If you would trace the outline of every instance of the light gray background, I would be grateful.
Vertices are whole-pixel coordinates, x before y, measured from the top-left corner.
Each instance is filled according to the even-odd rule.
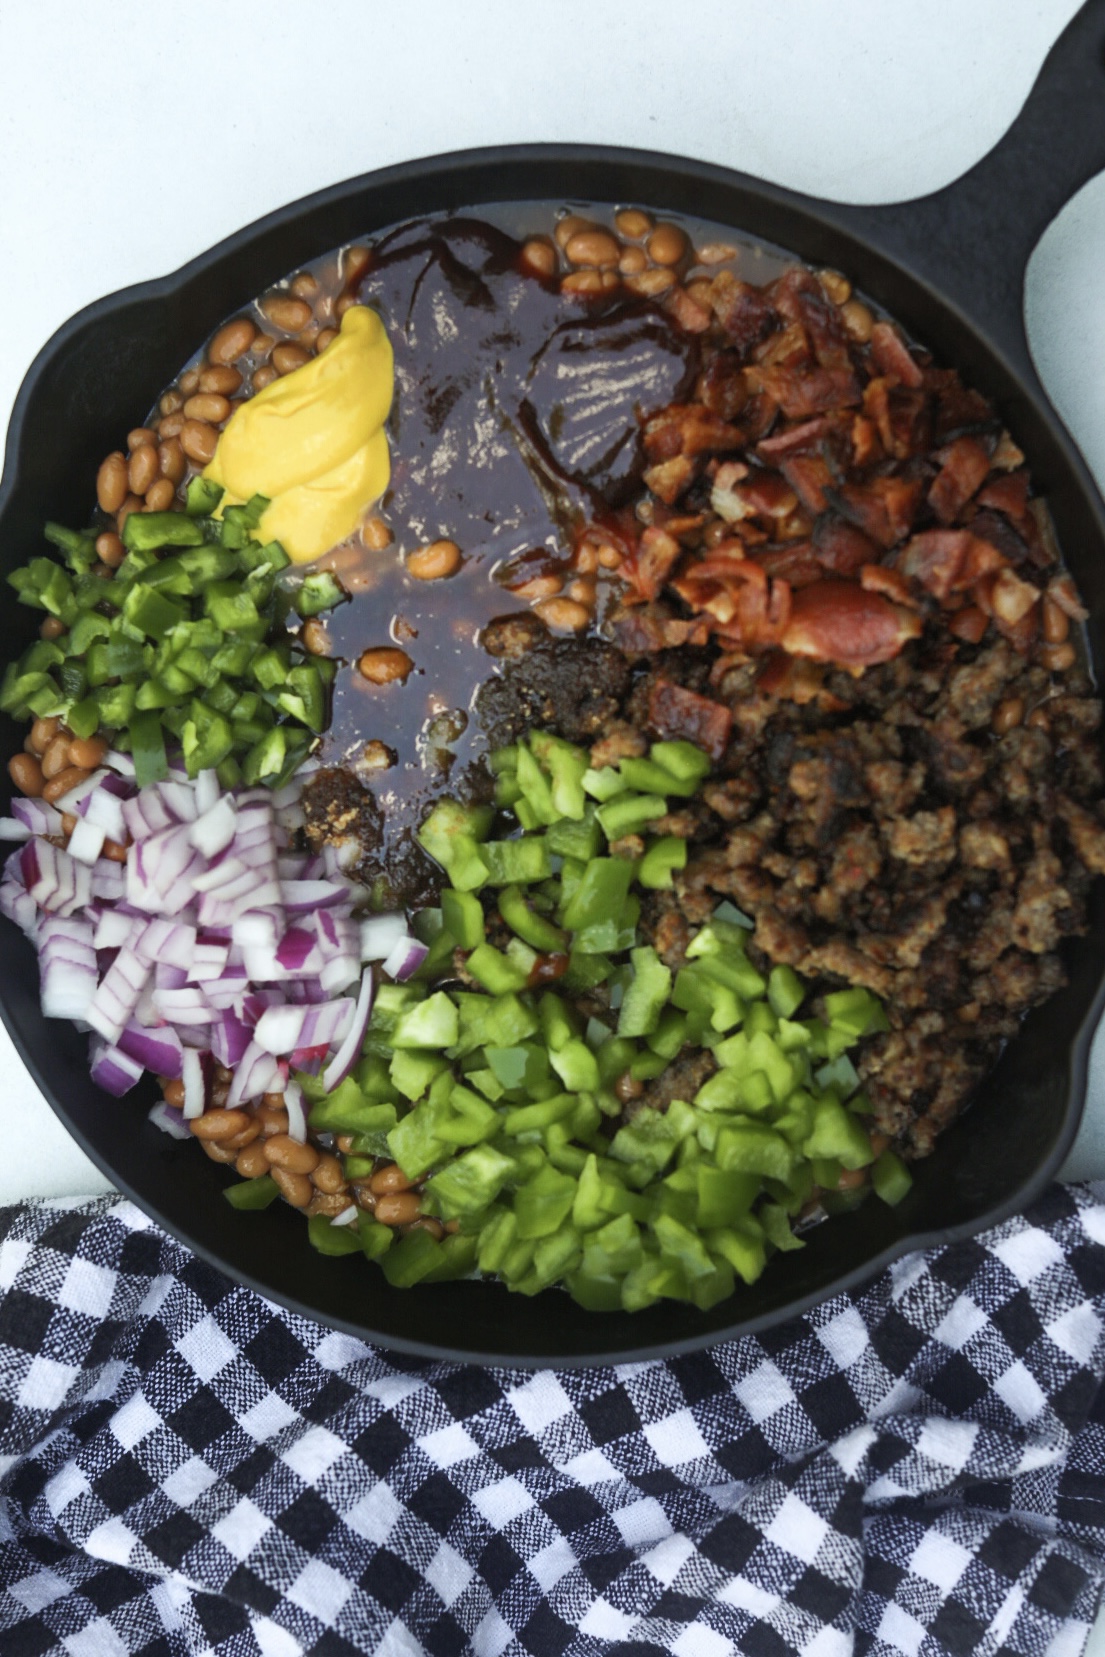
[[[845,7],[818,0],[607,1],[425,0],[331,0],[323,7],[282,0],[192,0],[179,8],[116,0],[111,6],[68,0],[7,0],[0,16],[0,419],[6,420],[23,374],[42,343],[74,310],[114,289],[167,272],[248,221],[291,199],[376,166],[456,148],[524,140],[624,144],[698,156],[816,194],[865,203],[907,199],[952,180],[991,147],[1015,116],[1053,39],[1076,10],[1075,0],[851,0]],[[1102,484],[1105,476],[1105,177],[1088,186],[1049,229],[1030,267],[1027,297],[1030,336],[1042,378]],[[56,1122],[0,1029],[0,1203],[31,1195],[92,1193],[107,1184]],[[1086,1125],[1067,1170],[1072,1177],[1105,1176],[1105,1050],[1099,1040]],[[1100,1624],[1091,1648],[1105,1657],[1105,1631]]]

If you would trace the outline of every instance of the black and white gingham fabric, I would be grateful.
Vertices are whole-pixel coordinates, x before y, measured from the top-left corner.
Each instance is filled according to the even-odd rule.
[[[557,1374],[481,1369],[395,1357],[284,1313],[198,1262],[122,1199],[31,1204],[0,1212],[0,1646],[3,1657],[297,1657],[454,1657],[774,1657],[786,1653],[1078,1657],[1105,1584],[1105,1186],[1053,1187],[1035,1210],[974,1241],[906,1259],[859,1295],[838,1297],[782,1329],[675,1360]]]

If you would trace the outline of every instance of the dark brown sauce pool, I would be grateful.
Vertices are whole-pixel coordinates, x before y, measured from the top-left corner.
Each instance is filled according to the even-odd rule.
[[[473,710],[476,692],[498,666],[480,645],[480,633],[491,619],[528,607],[509,584],[569,562],[578,530],[589,521],[608,519],[633,494],[641,469],[638,430],[644,416],[691,391],[697,368],[697,341],[679,331],[659,303],[616,288],[598,298],[567,295],[523,270],[519,255],[526,236],[552,233],[563,205],[511,204],[402,224],[373,238],[374,260],[357,293],[381,315],[395,351],[396,389],[389,425],[393,477],[380,509],[395,538],[382,553],[351,545],[330,556],[353,597],[326,620],[339,665],[323,757],[354,768],[381,807],[384,865],[420,822],[447,775],[453,787],[488,747]],[[737,251],[727,267],[757,285],[772,280],[793,258],[704,221],[670,215],[696,247],[724,241]],[[465,562],[448,581],[419,582],[406,573],[405,555],[438,538],[457,542]],[[372,686],[355,671],[363,650],[390,643],[404,648],[416,665],[406,682]],[[362,763],[367,742],[384,742],[395,759],[389,769],[371,772]],[[616,208],[587,204],[571,210],[609,226]],[[331,254],[313,267],[320,275],[335,264]],[[594,622],[600,623],[605,595],[600,586]]]

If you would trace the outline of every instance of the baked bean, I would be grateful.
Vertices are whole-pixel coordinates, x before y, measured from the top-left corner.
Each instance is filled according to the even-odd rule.
[[[218,439],[217,434],[211,425],[195,419],[186,419],[180,434],[181,445],[186,455],[198,464],[205,465],[214,457]]]
[[[131,430],[127,436],[127,449],[133,454],[135,450],[143,446],[156,444],[156,433],[148,427],[139,427]]]
[[[534,607],[535,612],[544,621],[547,626],[555,630],[578,632],[587,625],[590,619],[590,611],[582,604],[572,599],[560,597],[551,597],[540,601]]]
[[[169,1080],[162,1080],[162,1092],[166,1103],[177,1109],[182,1109],[185,1099],[185,1090],[183,1080],[178,1078]]]
[[[349,1192],[343,1191],[336,1193],[325,1193],[316,1190],[306,1210],[308,1217],[321,1214],[333,1220],[349,1206],[350,1201]]]
[[[339,318],[343,317],[349,309],[354,308],[359,302],[353,294],[345,293],[338,298],[334,305],[334,314]]]
[[[239,1109],[212,1109],[190,1121],[191,1132],[198,1138],[207,1140],[220,1141],[231,1139],[249,1125],[250,1119],[246,1111]]]
[[[645,236],[652,227],[653,222],[650,215],[639,209],[624,209],[615,214],[615,224],[620,233],[628,237],[636,239]]]
[[[882,1154],[889,1146],[891,1142],[888,1135],[879,1131],[872,1131],[869,1136],[872,1151],[876,1157]]]
[[[840,314],[846,330],[850,337],[860,343],[865,343],[871,339],[875,319],[869,308],[861,302],[850,298],[840,308]]]
[[[687,238],[680,228],[671,224],[660,224],[650,236],[646,245],[649,256],[655,264],[663,266],[676,266],[687,252]]]
[[[275,1165],[270,1171],[273,1179],[285,1200],[294,1208],[307,1208],[315,1193],[314,1188],[306,1175],[294,1172]]]
[[[214,335],[208,348],[208,357],[211,363],[217,365],[228,365],[236,361],[252,348],[258,331],[253,321],[247,318],[238,318],[222,326]]]
[[[561,278],[560,291],[566,294],[593,294],[603,291],[602,277],[598,270],[586,269],[571,273]]]
[[[445,1236],[445,1227],[439,1220],[431,1216],[421,1216],[408,1227],[409,1231],[426,1230],[435,1240],[439,1241]]]
[[[663,268],[645,270],[638,275],[630,275],[625,278],[625,286],[635,293],[647,297],[654,297],[668,290],[674,285],[676,279],[673,271]]]
[[[579,215],[568,214],[557,223],[554,232],[554,238],[559,249],[564,250],[572,236],[579,231],[596,228],[591,222]]]
[[[396,648],[378,647],[364,651],[358,662],[358,669],[363,678],[376,685],[381,685],[397,681],[405,681],[415,665],[406,652]]]
[[[293,342],[284,342],[275,347],[272,354],[272,365],[280,376],[288,374],[303,366],[309,361],[310,353],[304,346]]]
[[[47,641],[53,641],[64,635],[68,630],[59,617],[50,615],[45,618],[40,627],[40,636]]]
[[[109,565],[98,562],[92,566],[90,573],[96,578],[103,580],[109,580],[113,578],[114,572]],[[141,509],[144,503],[139,500],[137,506],[129,507],[127,501],[120,510],[120,515],[125,512],[128,517],[131,511]],[[128,502],[137,499],[136,497],[128,497]]]
[[[551,597],[559,593],[563,585],[562,577],[552,572],[536,576],[511,587],[511,591],[518,597],[528,602]]]
[[[374,1211],[376,1219],[383,1224],[391,1226],[407,1225],[419,1218],[421,1213],[421,1197],[412,1190],[377,1197]]]
[[[276,343],[276,338],[267,334],[259,333],[253,343],[251,353],[256,361],[267,361]]]
[[[68,750],[71,763],[92,770],[102,765],[108,751],[107,741],[101,735],[71,740]]]
[[[1028,714],[1025,723],[1028,728],[1037,729],[1047,732],[1050,728],[1050,721],[1044,705],[1039,705]]]
[[[223,1142],[229,1148],[237,1152],[253,1144],[258,1138],[260,1134],[260,1127],[255,1121],[249,1120],[244,1128],[230,1138]],[[219,1096],[217,1088],[213,1093],[213,1097],[217,1103]],[[225,1104],[225,1099],[228,1093],[228,1088],[223,1097],[222,1104]]]
[[[60,734],[53,738],[43,753],[41,761],[43,776],[49,781],[70,766],[69,752],[70,744],[68,737]]]
[[[392,531],[383,518],[377,515],[373,515],[366,520],[361,529],[361,538],[365,546],[372,550],[378,551],[386,549],[391,543],[393,539]]]
[[[263,1134],[267,1136],[287,1133],[288,1125],[287,1111],[282,1106],[272,1106],[263,1104],[254,1110],[255,1119],[261,1124]],[[282,1100],[282,1095],[278,1096]]]
[[[106,837],[103,845],[101,855],[109,860],[121,863],[126,862],[127,850],[125,845]]]
[[[310,1176],[317,1189],[325,1193],[333,1194],[345,1189],[346,1182],[343,1168],[339,1158],[329,1153],[323,1153]]]
[[[184,393],[185,397],[192,395],[198,389],[199,375],[199,369],[194,367],[181,375],[178,382],[180,390]]]
[[[568,239],[564,249],[567,258],[574,264],[584,266],[608,267],[616,265],[621,251],[621,246],[615,237],[605,230],[596,228],[579,230]]]
[[[852,292],[851,282],[842,274],[829,268],[818,273],[819,281],[830,299],[836,305],[841,306],[850,299]]]
[[[444,539],[434,542],[410,554],[407,560],[407,569],[416,580],[426,581],[447,578],[455,573],[460,566],[461,558],[460,548],[453,541]]]
[[[837,1183],[837,1190],[846,1191],[857,1189],[865,1184],[867,1179],[867,1174],[864,1168],[852,1170],[846,1169],[842,1170]]]
[[[592,577],[582,576],[572,581],[567,588],[568,597],[576,602],[590,607],[594,604],[596,597],[596,583]]]
[[[40,794],[49,804],[61,798],[74,788],[88,779],[90,773],[79,766],[70,766],[45,782]]]
[[[609,269],[605,269],[600,273],[603,290],[609,290],[621,286],[621,279],[616,271]]]
[[[159,435],[163,442],[170,440],[178,439],[185,423],[185,417],[181,411],[177,411],[164,418],[159,422],[158,429]]]
[[[1036,659],[1039,665],[1051,672],[1064,672],[1074,665],[1077,655],[1075,648],[1069,643],[1044,644],[1036,650]]]
[[[551,242],[544,238],[532,238],[523,245],[520,256],[520,261],[525,272],[543,278],[549,278],[556,274],[558,266],[557,252]]]
[[[735,258],[738,250],[733,245],[720,242],[706,243],[697,249],[695,256],[698,263],[707,266],[713,266],[725,263]]]
[[[315,319],[297,335],[297,342],[309,351],[313,350],[315,342],[320,331],[320,325]]]
[[[1025,705],[1023,697],[1010,697],[1002,700],[995,707],[991,716],[991,727],[996,735],[1001,736],[1020,725],[1024,721]]]
[[[291,291],[295,296],[307,300],[311,299],[319,292],[319,284],[317,279],[311,272],[303,272],[296,275],[290,285]]]
[[[376,1200],[375,1196],[369,1189],[367,1181],[351,1182],[350,1191],[351,1198],[359,1208],[370,1213],[374,1211]]]
[[[344,250],[340,260],[340,278],[343,288],[348,288],[360,280],[372,264],[373,256],[371,249],[361,246],[354,246]]]
[[[276,369],[266,363],[254,372],[252,384],[255,392],[261,391],[278,377]]]
[[[187,419],[219,425],[229,416],[230,404],[226,397],[217,393],[205,393],[201,392],[189,397],[184,406],[184,412]]]
[[[369,1187],[373,1194],[378,1196],[410,1190],[415,1182],[405,1174],[398,1164],[392,1163],[376,1171],[370,1178]]]
[[[322,328],[315,341],[316,354],[322,354],[338,335],[338,330],[331,327]]]
[[[61,833],[68,839],[76,827],[79,820],[78,816],[74,813],[63,813],[61,819]]]
[[[148,511],[162,512],[171,508],[175,495],[175,486],[168,478],[160,477],[149,487],[146,493],[146,507]]]
[[[228,365],[218,364],[205,368],[200,375],[198,390],[202,394],[216,394],[228,397],[232,396],[239,391],[243,383],[243,376],[238,370]]]
[[[133,512],[142,510],[144,503],[142,497],[129,492],[122,504],[115,513],[117,529],[121,535],[127,519]],[[92,573],[100,573],[98,568]]]
[[[240,1152],[235,1162],[236,1171],[244,1178],[250,1179],[259,1177],[269,1172],[269,1164],[262,1145],[255,1140]]]
[[[1045,596],[1043,600],[1041,629],[1044,640],[1047,644],[1061,644],[1066,641],[1069,633],[1070,619],[1063,609],[1050,597]]]
[[[343,1154],[351,1154],[354,1148],[355,1136],[348,1133],[343,1133],[336,1136],[336,1146],[338,1151]]]
[[[37,754],[41,755],[58,735],[60,727],[60,720],[56,715],[45,718],[36,718],[33,723],[29,734],[32,750]]]
[[[159,412],[163,416],[168,416],[182,409],[184,399],[181,393],[173,389],[163,394],[158,403]]]
[[[261,309],[269,321],[277,328],[288,333],[296,333],[303,329],[311,319],[311,308],[304,300],[287,294],[271,294],[261,301]]]
[[[127,466],[125,458],[121,452],[116,451],[108,456],[102,463],[97,474],[96,489],[98,504],[105,513],[115,513],[122,504],[127,494]]]
[[[312,1145],[299,1142],[287,1134],[277,1134],[265,1138],[265,1153],[272,1165],[294,1173],[309,1174],[318,1166],[319,1153]]]
[[[635,246],[626,249],[619,258],[618,269],[624,276],[637,275],[648,269],[648,259],[644,249]]]
[[[207,1156],[212,1160],[220,1164],[229,1165],[234,1163],[239,1153],[232,1145],[221,1141],[206,1140],[201,1142],[202,1148]]]
[[[460,1231],[460,1221],[457,1219],[452,1219],[444,1223],[444,1232],[449,1235],[454,1235]]]
[[[12,782],[25,796],[37,798],[43,794],[44,780],[40,763],[34,756],[26,753],[20,753],[12,757],[8,763],[8,769]]]
[[[332,654],[332,642],[325,624],[317,618],[312,617],[304,621],[301,632],[301,639],[305,649],[313,655],[327,657]]]
[[[126,550],[120,537],[113,532],[108,531],[101,534],[96,538],[95,549],[98,557],[101,562],[111,568],[117,568],[123,561],[126,554]]]
[[[128,463],[128,482],[130,490],[135,494],[144,496],[149,487],[159,475],[160,470],[157,450],[152,443],[142,443],[132,454]]]

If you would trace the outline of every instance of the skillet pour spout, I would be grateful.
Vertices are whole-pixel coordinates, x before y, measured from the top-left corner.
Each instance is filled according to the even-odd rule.
[[[677,157],[609,148],[520,146],[422,159],[352,179],[288,206],[249,226],[170,276],[107,297],[75,316],[42,348],[21,388],[11,423],[0,495],[0,574],[36,553],[46,519],[84,521],[99,461],[216,326],[280,277],[330,249],[415,217],[465,205],[528,201],[642,203],[657,211],[690,212],[788,249],[811,264],[834,266],[995,403],[1048,501],[1068,563],[1091,610],[1084,641],[1093,668],[1105,661],[1105,509],[1078,450],[1046,398],[1031,361],[1023,320],[1023,271],[1040,234],[1069,196],[1105,165],[1105,0],[1089,0],[1057,42],[1022,110],[1003,140],[960,180],[919,201],[883,208],[820,202],[725,168]],[[307,1246],[300,1217],[281,1204],[245,1219],[219,1198],[220,1170],[145,1121],[143,1104],[109,1100],[89,1079],[84,1036],[41,1016],[32,951],[13,926],[0,928],[0,1009],[22,1058],[58,1115],[96,1164],[158,1222],[215,1267],[297,1312],[378,1344],[415,1354],[529,1367],[625,1361],[688,1350],[770,1326],[856,1284],[906,1251],[963,1238],[1023,1208],[1056,1173],[1075,1136],[1083,1103],[1091,1040],[1105,1001],[1105,893],[1092,901],[1090,932],[1065,950],[1068,986],[1028,1017],[969,1111],[916,1169],[914,1188],[896,1209],[872,1203],[811,1233],[805,1250],[778,1256],[758,1282],[706,1312],[666,1302],[638,1314],[590,1315],[560,1293],[516,1298],[494,1283],[471,1282],[398,1290],[354,1258],[322,1259]],[[33,637],[30,611],[0,606],[0,651],[12,659]],[[0,734],[13,754],[23,735],[3,719]]]

